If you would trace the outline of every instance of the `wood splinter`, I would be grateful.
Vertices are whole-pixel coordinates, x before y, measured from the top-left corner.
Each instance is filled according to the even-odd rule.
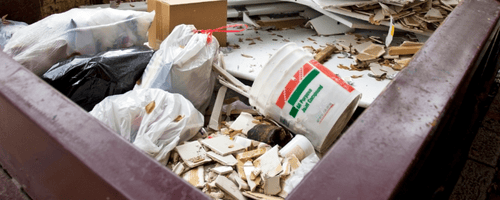
[[[389,47],[389,55],[412,55],[419,51],[422,46],[401,46],[397,47]]]
[[[322,63],[324,63],[324,61],[327,57],[333,55],[331,54],[338,50],[335,46],[331,45],[328,45],[328,46],[315,55],[314,59],[319,62]]]

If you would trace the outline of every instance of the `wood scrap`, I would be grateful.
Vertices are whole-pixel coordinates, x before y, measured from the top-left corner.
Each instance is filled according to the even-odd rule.
[[[340,64],[337,66],[337,67],[341,69],[351,70],[352,69],[344,65]]]
[[[335,46],[331,45],[329,45],[321,51],[315,55],[314,59],[319,62],[321,63],[325,63],[324,62],[327,57],[333,55],[331,54],[338,50]]]
[[[241,54],[241,56],[248,58],[253,58],[253,56],[248,55],[244,54]]]
[[[11,22],[7,21],[6,17],[7,19],[8,14],[5,15],[1,18],[2,24],[6,25],[11,24],[9,23]]]
[[[397,47],[389,47],[389,55],[412,55],[419,51],[422,46],[401,46]]]

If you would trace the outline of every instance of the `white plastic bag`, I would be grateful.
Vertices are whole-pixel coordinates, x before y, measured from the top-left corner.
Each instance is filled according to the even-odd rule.
[[[169,152],[182,141],[186,141],[195,136],[204,124],[204,119],[202,114],[196,110],[192,104],[186,99],[182,95],[169,93],[160,89],[150,89],[143,89],[133,90],[124,94],[111,96],[108,97],[94,107],[90,114],[106,124],[127,140],[131,142],[139,148],[143,150],[163,164],[167,164]],[[146,111],[150,111],[149,115]],[[154,106],[151,105],[154,101]]]
[[[147,12],[124,10],[118,10],[109,8],[105,9],[77,9],[75,8],[63,13],[51,15],[35,23],[21,29],[16,32],[5,46],[4,51],[21,64],[32,71],[39,76],[46,72],[51,66],[58,62],[75,55],[93,55],[111,49],[130,47],[134,45],[143,45],[147,40],[147,32],[154,17],[154,12],[149,13]]]
[[[2,50],[5,45],[10,39],[15,32],[24,27],[28,26],[29,25],[24,22],[20,22],[8,20],[7,19],[5,24],[1,22],[0,23],[0,50]]]
[[[295,170],[289,178],[285,181],[285,185],[283,189],[283,194],[287,195],[295,188],[312,169],[319,161],[319,157],[314,153],[313,153],[308,156],[302,160],[300,167]]]
[[[213,90],[215,82],[215,76],[212,70],[212,64],[217,53],[219,45],[215,37],[212,37],[212,41],[207,44],[207,34],[195,33],[196,28],[192,25],[186,25],[182,24],[175,27],[168,37],[162,43],[159,50],[154,54],[142,77],[140,85],[136,85],[133,89],[148,88],[159,88],[173,93],[177,93],[181,94],[193,103],[193,104],[202,114],[208,106]]]

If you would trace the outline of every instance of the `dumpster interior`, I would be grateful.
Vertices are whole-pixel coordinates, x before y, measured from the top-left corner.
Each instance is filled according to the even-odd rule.
[[[0,60],[0,86],[0,163],[5,172],[0,174],[6,192],[18,187],[22,194],[7,192],[12,199],[71,199],[92,198],[129,199],[377,199],[460,199],[472,196],[462,186],[467,183],[464,167],[470,166],[470,151],[475,151],[474,139],[498,91],[499,16],[500,3],[496,1],[456,0],[194,0],[176,0],[83,0],[47,2],[6,1],[0,4]],[[496,197],[482,190],[474,198]],[[15,184],[4,184],[10,178]],[[498,165],[492,161],[490,167]]]

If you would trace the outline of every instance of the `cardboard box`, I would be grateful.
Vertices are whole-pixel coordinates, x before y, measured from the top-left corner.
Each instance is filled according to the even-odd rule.
[[[148,11],[156,10],[155,20],[149,31],[149,45],[155,49],[158,49],[162,41],[167,37],[174,27],[180,24],[193,24],[198,30],[209,29],[214,29],[227,25],[227,0],[148,0]],[[215,33],[213,34],[217,39],[220,45],[221,46],[226,46],[226,33]]]
[[[158,16],[158,11],[156,11],[155,17],[152,23],[148,32],[148,42],[151,47],[156,50],[159,48],[159,44],[160,45],[162,40],[157,40],[156,35],[156,25],[158,20],[157,19],[159,15]],[[157,0],[148,0],[147,3],[147,11],[150,12],[156,10],[156,6]]]

